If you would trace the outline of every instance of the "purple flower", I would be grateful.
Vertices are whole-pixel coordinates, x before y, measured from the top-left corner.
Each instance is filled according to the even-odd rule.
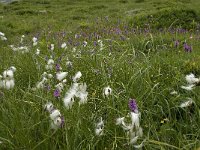
[[[60,70],[60,64],[56,64],[56,71],[59,72]]]
[[[190,46],[186,43],[184,43],[184,50],[187,52],[191,52],[192,50],[192,46]]]
[[[179,41],[177,39],[175,42],[175,47],[176,49],[179,45]]]
[[[134,99],[130,99],[129,102],[129,107],[132,112],[137,113],[138,113],[138,108],[135,100]]]
[[[54,97],[59,97],[60,96],[60,92],[59,89],[56,89],[54,92]]]

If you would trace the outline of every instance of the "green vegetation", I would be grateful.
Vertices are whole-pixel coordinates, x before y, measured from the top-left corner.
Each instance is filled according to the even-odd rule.
[[[148,150],[161,149],[198,149],[200,145],[200,99],[199,95],[200,87],[196,86],[192,91],[182,90],[181,85],[186,85],[185,76],[191,73],[200,78],[200,37],[199,33],[200,13],[200,0],[114,0],[110,1],[106,0],[22,0],[0,5],[0,30],[9,39],[5,41],[0,40],[0,75],[11,66],[15,66],[17,70],[14,74],[15,88],[8,90],[0,87],[0,149],[43,149],[90,150],[114,149],[118,150],[127,149],[134,149],[134,145],[128,144],[130,140],[126,133],[120,126],[116,125],[116,118],[121,117],[126,117],[130,110],[128,106],[130,98],[136,99],[138,109],[141,114],[140,125],[143,130],[143,136],[139,138],[137,144],[144,142],[143,148]],[[82,75],[80,82],[87,84],[88,99],[87,103],[79,105],[77,97],[71,109],[66,109],[63,103],[63,98],[73,83],[72,78],[80,70]],[[65,120],[64,126],[56,130],[51,129],[49,113],[44,110],[44,105],[50,101],[59,109]],[[55,85],[60,82],[56,79],[56,64],[60,65],[63,71],[68,71],[64,88],[59,97],[54,97]],[[41,81],[43,72],[51,73],[53,76],[42,89],[36,89],[36,84]],[[95,124],[102,118],[104,122],[104,132],[102,136],[95,135]],[[13,51],[10,45],[17,47],[28,46],[28,52]],[[108,86],[112,87],[112,94],[107,97],[102,95],[103,89]],[[51,56],[55,63],[52,70],[44,69]],[[192,104],[184,108],[180,107],[181,103],[187,101],[188,97],[192,99]],[[37,37],[39,43],[34,47],[32,37]],[[55,49],[51,52],[49,44],[55,44]],[[67,42],[67,49],[61,48],[61,44]],[[23,42],[20,42],[22,35],[25,35]],[[72,66],[66,65],[68,61],[72,62]],[[174,95],[169,93],[174,91],[178,93]],[[38,48],[41,54],[36,54]],[[88,45],[83,46],[86,40]],[[98,40],[102,41],[102,47]]]

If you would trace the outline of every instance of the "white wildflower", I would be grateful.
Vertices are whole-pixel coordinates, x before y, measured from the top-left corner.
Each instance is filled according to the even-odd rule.
[[[99,123],[98,121],[97,125],[96,123],[95,133],[98,137],[99,136],[103,135],[104,123],[103,119],[102,121],[102,116]]]

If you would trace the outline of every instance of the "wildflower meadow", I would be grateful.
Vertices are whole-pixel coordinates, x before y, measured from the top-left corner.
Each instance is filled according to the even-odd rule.
[[[130,150],[134,149],[157,150],[200,150],[200,27],[200,0],[112,0],[108,1],[104,0],[18,0],[16,1],[0,1],[0,138],[0,150],[57,150]]]

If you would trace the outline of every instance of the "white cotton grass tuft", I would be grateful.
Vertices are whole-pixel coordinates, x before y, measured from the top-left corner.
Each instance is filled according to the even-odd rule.
[[[122,118],[117,118],[116,121],[116,125],[122,125],[122,124],[124,121],[125,117],[120,117]]]
[[[140,113],[137,108],[137,103],[136,105],[135,101],[131,100],[129,103],[129,108],[130,106],[131,112],[129,114],[129,119],[130,117],[131,121],[130,123],[126,123],[125,121],[125,117],[121,117],[116,119],[116,125],[118,125],[122,127],[129,137],[130,140],[128,144],[129,144],[133,145],[137,147],[139,145],[135,145],[137,142],[139,138],[143,136],[143,131],[141,127],[140,126]]]
[[[6,38],[4,33],[0,32],[0,37],[2,41],[6,41],[8,39]]]
[[[75,97],[79,99],[79,105],[87,103],[88,98],[86,97],[88,96],[87,87],[86,83],[73,83],[69,90],[67,91],[63,100],[64,102],[65,107],[68,109],[70,109],[72,106],[74,102],[75,98]]]
[[[68,74],[68,72],[57,72],[56,75],[56,79],[60,81],[62,81]]]
[[[22,45],[25,37],[25,36],[26,35],[22,35],[20,41],[20,42]]]
[[[50,50],[53,51],[55,47],[54,48],[54,44],[51,44],[50,46]]]
[[[0,75],[0,88],[3,88],[9,90],[14,88],[15,84],[14,75],[15,70],[16,72],[16,68],[13,66],[11,66],[11,67],[3,72],[3,76]]]
[[[82,83],[84,84],[79,84],[78,89],[75,95],[77,97],[81,100],[79,100],[79,105],[84,104],[87,102],[88,91],[87,93],[86,89],[87,91],[87,87],[86,83]]]
[[[112,88],[111,90],[110,86],[108,86],[104,88],[103,91],[103,96],[105,97],[106,96],[107,97],[112,94]]]
[[[74,97],[78,89],[78,83],[73,83],[73,84],[67,92],[63,100],[64,102],[65,107],[68,109],[70,109],[72,106],[74,102]]]
[[[75,82],[76,82],[81,78],[82,74],[79,70],[72,79],[74,83]]]
[[[32,40],[33,42],[33,46],[36,46],[38,43],[38,39],[35,37],[34,36]]]
[[[54,106],[53,106],[52,102],[48,102],[44,105],[44,109],[48,111],[50,113],[54,110]]]
[[[67,48],[67,44],[65,42],[63,43],[62,43],[61,47],[62,49],[66,49]]]
[[[39,55],[40,54],[40,50],[38,49],[36,49],[36,53],[34,54]]]
[[[54,61],[51,57],[47,62],[47,65],[45,66],[46,70],[52,70],[54,65]]]
[[[184,86],[181,86],[182,89],[189,91],[193,90],[195,88],[196,84],[200,83],[200,79],[195,77],[195,75],[191,73],[191,74],[185,76],[186,82],[187,80],[188,85]]]
[[[178,95],[178,92],[174,90],[171,92],[169,93],[172,95]]]
[[[96,126],[95,130],[95,134],[98,136],[102,136],[104,132],[103,133],[104,129],[104,122],[102,118],[103,117],[101,117],[99,122],[95,124],[97,125],[94,126]]]
[[[47,83],[48,79],[45,77],[43,77],[41,81],[36,84],[36,88],[39,89],[43,89],[45,87],[45,83]]]
[[[55,129],[61,128],[64,124],[64,119],[59,110],[54,108],[53,104],[51,102],[47,102],[44,107],[46,111],[47,110],[49,112],[51,121],[51,125],[50,123],[51,129],[57,130]]]
[[[104,47],[103,42],[102,40],[98,40],[98,43],[100,47],[100,51],[104,50],[103,49],[103,45]]]
[[[187,101],[184,102],[180,104],[181,109],[182,108],[185,108],[190,106],[195,103],[194,102],[191,98],[188,98]]]
[[[200,82],[200,79],[195,77],[195,75],[191,73],[192,74],[186,75],[186,77],[185,78],[187,82],[189,85],[196,84],[199,82]]]
[[[15,47],[14,45],[10,45],[10,47],[13,51],[17,52],[21,52],[23,54],[29,52],[29,48],[26,46]]]
[[[192,85],[182,86],[180,87],[183,89],[189,91],[193,90],[195,86],[194,84],[190,84]]]

